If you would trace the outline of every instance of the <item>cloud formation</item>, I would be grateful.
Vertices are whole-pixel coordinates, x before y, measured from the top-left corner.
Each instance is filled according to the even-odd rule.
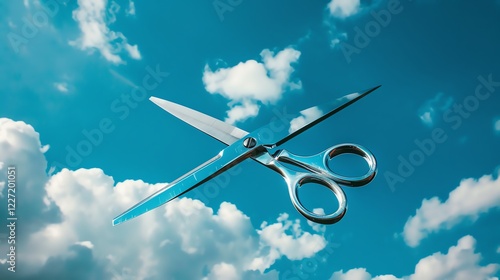
[[[453,99],[451,96],[447,96],[443,93],[439,92],[436,96],[426,101],[418,110],[418,115],[422,123],[430,127],[434,126],[437,121],[442,118],[442,116],[453,104]]]
[[[343,19],[353,15],[359,12],[360,8],[360,0],[331,0],[328,5],[328,8],[331,15],[337,18]]]
[[[330,0],[326,8],[324,23],[329,29],[328,33],[330,42],[330,47],[333,49],[339,49],[344,51],[344,45],[351,36],[346,28],[345,29],[344,23],[351,21],[354,19],[367,14],[377,8],[383,1],[377,0],[371,1],[351,0]]]
[[[500,208],[500,181],[498,173],[495,178],[491,175],[485,175],[478,179],[471,178],[462,180],[457,188],[450,192],[448,199],[443,202],[437,197],[429,199],[424,199],[421,206],[416,212],[414,216],[409,217],[404,227],[403,235],[406,243],[412,247],[418,246],[422,240],[430,233],[439,231],[443,229],[449,229],[467,219],[474,221],[478,219],[479,215],[485,213],[494,208]]]
[[[438,280],[443,279],[466,280],[472,279],[483,280],[498,280],[495,274],[500,268],[500,264],[490,264],[482,266],[480,263],[481,257],[481,253],[475,253],[476,241],[472,236],[468,235],[458,240],[457,245],[449,248],[447,254],[443,254],[439,252],[433,254],[422,259],[416,264],[414,274],[400,278],[393,275],[381,275],[372,278],[371,274],[367,272],[365,268],[357,268],[346,271],[345,273],[341,270],[336,272],[331,276],[330,280],[402,280]]]
[[[18,233],[20,237],[26,236],[38,230],[48,222],[57,222],[59,218],[57,214],[58,210],[56,206],[48,202],[45,191],[43,188],[48,179],[45,172],[47,164],[44,153],[48,148],[48,146],[42,146],[39,139],[39,134],[35,131],[33,127],[23,122],[15,122],[6,118],[0,118],[0,198],[3,206],[7,206],[7,192],[6,188],[7,176],[7,167],[13,167],[17,169],[18,175],[16,181],[17,185],[24,187],[16,189],[16,197],[22,197],[23,207],[19,207],[16,212],[19,219],[24,221],[20,225]],[[0,207],[0,218],[6,221],[7,215],[7,207]],[[0,251],[6,252],[6,242],[0,242]],[[5,232],[7,228],[1,227],[0,233]]]
[[[498,134],[500,134],[500,118],[499,118],[495,120],[494,123],[494,131]]]
[[[296,63],[301,55],[300,51],[290,48],[286,48],[276,54],[267,49],[263,50],[260,54],[263,62],[258,62],[255,60],[249,60],[240,63],[232,67],[224,68],[220,68],[214,71],[206,64],[203,75],[203,82],[207,91],[212,94],[219,94],[231,101],[229,103],[230,109],[227,113],[226,122],[233,124],[257,115],[259,110],[259,103],[266,104],[272,103],[278,101],[287,89],[301,89],[301,81],[291,81],[291,75],[294,70],[292,64]]]
[[[135,3],[131,0],[129,0],[129,5],[127,11],[127,15],[135,15],[136,12],[135,7]]]
[[[53,84],[55,88],[59,91],[63,93],[67,93],[68,91],[68,87],[67,83],[63,82],[57,82]]]
[[[49,177],[45,171],[47,165],[38,133],[29,125],[3,118],[0,122],[0,159],[2,171],[0,181],[5,184],[5,168],[14,164],[23,172],[19,177],[17,195],[23,199],[23,207],[19,208],[20,225],[34,225],[29,228],[19,228],[17,254],[23,261],[23,270],[18,272],[21,280],[44,277],[48,279],[62,278],[83,279],[237,279],[277,279],[277,272],[270,267],[283,256],[293,261],[312,257],[326,246],[326,240],[322,233],[310,233],[302,229],[299,220],[292,221],[285,212],[275,222],[263,222],[259,230],[254,228],[249,217],[239,210],[234,204],[223,202],[216,211],[200,201],[188,198],[177,199],[136,219],[115,227],[111,225],[112,218],[141,199],[163,187],[163,183],[151,184],[138,180],[128,180],[116,182],[99,168],[71,170],[65,169]],[[4,258],[0,263],[0,279],[5,272],[7,264]],[[7,217],[6,208],[0,208],[0,216]],[[2,241],[0,249],[6,251],[5,245]],[[6,191],[5,186],[1,191],[5,198]],[[184,268],[189,262],[189,269]]]
[[[109,29],[108,25],[116,21],[116,13],[120,10],[120,6],[116,2],[112,1],[108,8],[108,0],[78,0],[78,8],[73,11],[73,18],[77,23],[82,34],[76,41],[70,41],[70,44],[84,50],[88,50],[92,52],[95,50],[99,51],[104,58],[109,61],[116,64],[124,63],[123,59],[118,55],[125,50],[132,59],[142,59],[137,45],[132,45],[128,44],[127,39],[121,32],[116,32]],[[132,11],[130,7],[129,13]],[[133,11],[135,12],[135,7]]]

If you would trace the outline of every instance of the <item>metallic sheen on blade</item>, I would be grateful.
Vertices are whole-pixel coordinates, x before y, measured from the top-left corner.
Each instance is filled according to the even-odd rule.
[[[227,145],[229,146],[249,133],[245,131],[214,118],[194,110],[172,102],[155,97],[150,97],[151,101],[166,111],[178,118]]]
[[[314,174],[291,172],[277,162],[280,157],[286,158],[288,162],[304,161],[304,157],[299,157],[281,150],[282,155],[272,156],[268,153],[268,149],[278,146],[323,120],[353,103],[378,88],[376,87],[362,93],[349,94],[329,104],[311,107],[296,114],[277,117],[268,124],[248,134],[244,131],[229,125],[188,108],[157,98],[150,98],[158,105],[169,112],[174,111],[174,115],[224,143],[232,143],[217,155],[193,170],[182,176],[112,220],[114,226],[140,215],[164,204],[198,186],[238,163],[250,157],[281,174],[287,181],[292,202],[299,212],[312,221],[323,223],[334,223],[342,218],[346,209],[345,195],[336,182],[342,182],[342,178],[328,170],[325,160],[327,156],[332,156],[348,152],[358,154],[364,157],[370,165],[370,171],[363,176],[353,178],[361,182],[357,185],[362,185],[371,181],[375,175],[376,166],[374,158],[368,151],[351,144],[337,145],[312,158],[324,159],[321,165],[311,166],[311,170]],[[335,194],[339,202],[339,209],[334,213],[321,216],[307,210],[298,200],[297,191],[301,184],[314,181],[329,187]],[[310,166],[307,162],[301,166]]]
[[[272,130],[272,136],[265,145],[267,147],[273,147],[281,145],[296,136],[329,117],[357,101],[380,87],[379,85],[375,87],[360,93],[352,93],[337,99],[333,102],[311,107],[307,109],[300,111],[298,115],[281,116],[265,126]],[[285,129],[276,129],[283,126],[283,124]]]

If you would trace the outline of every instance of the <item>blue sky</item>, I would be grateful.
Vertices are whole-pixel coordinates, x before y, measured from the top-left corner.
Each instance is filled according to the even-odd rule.
[[[26,0],[0,3],[0,31],[4,39],[0,41],[0,219],[7,224],[7,169],[15,166],[17,173],[16,273],[9,272],[7,227],[0,227],[0,274],[2,279],[144,279],[498,279],[500,275],[500,182],[499,176],[500,103],[500,5],[498,1],[360,0],[302,1],[167,1],[153,4],[136,1]],[[379,90],[283,145],[294,154],[312,155],[338,143],[354,142],[370,149],[378,160],[378,173],[373,182],[362,188],[344,188],[349,206],[346,216],[337,224],[323,227],[306,221],[292,206],[281,176],[249,160],[175,201],[115,228],[111,226],[112,218],[156,190],[218,153],[224,145],[164,112],[148,100],[149,95],[167,99],[229,122],[249,132],[265,124],[280,111],[293,112],[381,84]],[[333,211],[332,196],[325,190],[313,185],[303,191],[305,206]],[[340,172],[351,173],[361,168],[355,158],[341,157],[334,162]]]

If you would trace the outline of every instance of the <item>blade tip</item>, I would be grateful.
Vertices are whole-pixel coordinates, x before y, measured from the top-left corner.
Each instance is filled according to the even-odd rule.
[[[360,94],[360,96],[364,96],[376,90],[382,86],[383,85],[378,85],[376,86],[371,88],[367,90],[363,91],[364,92]]]

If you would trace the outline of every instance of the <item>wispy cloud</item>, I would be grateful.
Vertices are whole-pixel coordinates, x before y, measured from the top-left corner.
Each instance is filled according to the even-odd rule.
[[[226,122],[233,123],[245,120],[250,117],[257,115],[259,109],[258,103],[268,104],[279,100],[286,89],[301,89],[301,81],[291,81],[291,75],[294,70],[292,64],[296,63],[301,55],[300,51],[291,48],[287,48],[275,54],[267,48],[261,52],[262,63],[255,60],[248,60],[240,63],[232,67],[224,68],[220,68],[214,71],[206,64],[203,75],[203,80],[206,90],[212,94],[219,94],[230,100],[229,106],[232,108],[227,112]]]
[[[89,249],[90,249],[94,248],[94,244],[93,246],[92,242],[88,241],[80,241],[82,242],[77,242],[74,244],[79,245],[85,247]]]
[[[68,91],[68,87],[67,83],[63,82],[57,82],[53,84],[55,88],[59,91],[63,93],[67,93]]]
[[[471,178],[462,180],[459,186],[450,192],[448,199],[443,202],[437,197],[423,200],[421,207],[417,210],[415,215],[410,217],[404,227],[403,235],[406,242],[409,246],[414,247],[418,246],[422,240],[430,233],[439,231],[443,229],[449,229],[454,226],[467,219],[475,221],[480,215],[487,212],[491,209],[500,207],[500,179],[498,173],[495,178],[491,175],[486,175],[478,179]]]
[[[138,87],[134,82],[127,78],[123,76],[123,75],[112,69],[110,69],[109,72],[116,78],[121,82],[133,88],[137,88]]]
[[[99,51],[104,58],[109,61],[116,64],[125,63],[119,54],[125,50],[132,59],[142,59],[137,46],[128,44],[127,39],[121,32],[112,31],[108,26],[116,20],[116,14],[120,8],[114,0],[107,10],[108,0],[78,0],[78,8],[73,11],[73,19],[77,22],[81,32],[81,37],[74,41],[70,41],[70,44],[84,50]]]
[[[418,110],[418,115],[423,124],[430,127],[434,126],[441,117],[443,113],[449,109],[453,104],[454,99],[450,96],[446,96],[444,93],[440,92],[435,96],[424,103]]]
[[[333,49],[338,47],[341,42],[347,40],[348,36],[346,32],[339,32],[335,34],[337,35],[335,36],[331,36],[333,37],[330,42],[330,47]],[[329,32],[332,33],[334,32]]]
[[[129,5],[127,10],[127,14],[130,15],[135,15],[136,13],[135,7],[135,3],[131,0],[129,0]]]
[[[493,127],[495,132],[498,134],[500,134],[500,118],[496,118],[493,123]]]

